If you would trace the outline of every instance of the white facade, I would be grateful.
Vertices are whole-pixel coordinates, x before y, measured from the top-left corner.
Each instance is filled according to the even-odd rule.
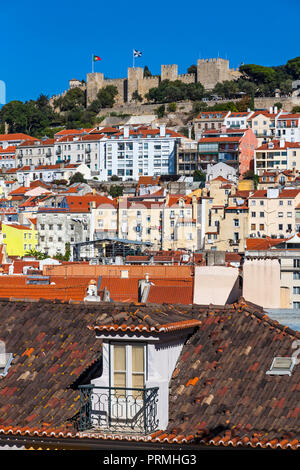
[[[176,141],[175,137],[168,137],[161,134],[148,134],[146,138],[141,135],[135,135],[130,137],[126,137],[126,129],[123,136],[112,136],[101,143],[100,168],[101,179],[108,180],[111,176],[116,175],[123,180],[133,179],[137,181],[140,176],[155,176],[175,173]]]

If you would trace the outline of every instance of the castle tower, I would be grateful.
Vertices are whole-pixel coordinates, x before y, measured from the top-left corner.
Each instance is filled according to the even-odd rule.
[[[127,91],[127,102],[131,101],[132,97],[132,95],[136,90],[140,95],[141,93],[141,87],[143,80],[143,75],[144,73],[143,68],[139,67],[129,67],[128,70]]]
[[[161,65],[161,80],[167,80],[174,81],[178,79],[178,65],[176,64],[172,64],[174,65]]]
[[[197,64],[197,82],[199,82],[203,85],[206,90],[212,90],[218,82],[221,82],[229,80],[234,80],[238,78],[239,74],[232,71],[229,67],[229,61],[225,59],[220,58],[214,59],[198,59]]]
[[[87,76],[87,83],[86,87],[87,93],[87,105],[88,105],[97,98],[97,94],[100,89],[104,86],[104,74],[102,73],[88,73]]]

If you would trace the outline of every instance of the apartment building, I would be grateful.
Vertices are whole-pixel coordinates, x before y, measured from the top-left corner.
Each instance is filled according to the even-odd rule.
[[[265,171],[259,175],[258,184],[257,189],[267,189],[271,187],[288,186],[292,186],[296,184],[298,185],[299,176],[300,174],[299,170],[295,170],[271,171]]]
[[[29,140],[33,142],[37,139],[26,134],[22,133],[13,133],[9,134],[0,134],[0,147],[5,148],[5,146],[17,146],[23,142]]]
[[[244,251],[245,241],[248,236],[248,191],[237,191],[232,182],[224,180],[221,176],[210,182],[209,191],[203,193],[202,201],[204,225],[203,232],[203,248],[209,250],[240,251]]]
[[[280,300],[276,308],[287,309],[300,310],[300,241],[299,232],[289,237],[285,237],[281,239],[254,239],[252,238],[247,240],[247,248],[244,255],[250,260],[255,260],[260,259],[262,263],[264,259],[269,262],[271,260],[278,260],[280,269],[280,277],[279,281],[280,285]]]
[[[50,139],[42,139],[40,140],[36,139],[33,141],[32,139],[28,139],[22,142],[17,146],[16,151],[16,167],[21,168],[19,167],[34,165],[32,166],[49,165],[53,163],[54,147],[55,139]]]
[[[247,129],[248,127],[248,121],[254,113],[254,111],[249,111],[245,112],[232,112],[228,115],[226,117],[224,121],[227,128],[238,129]]]
[[[201,170],[201,167],[198,156],[198,146],[197,142],[192,140],[187,139],[178,146],[176,164],[176,174],[184,176],[192,176],[195,170]]]
[[[200,248],[201,244],[201,234],[200,236],[202,222],[201,211],[201,206],[197,197],[195,196],[190,197],[183,195],[168,195],[162,212],[162,250],[177,249],[185,249],[194,251]]]
[[[295,114],[284,112],[282,112],[276,121],[276,138],[283,139],[290,142],[300,142],[300,113]]]
[[[231,112],[229,111],[203,111],[193,120],[194,130],[195,139],[198,141],[202,137],[204,132],[208,130],[220,130],[225,125],[225,121]]]
[[[249,237],[267,237],[283,238],[296,231],[296,225],[299,219],[296,209],[300,202],[300,189],[286,189],[270,188],[266,190],[258,190],[249,196],[248,202],[249,208]]]
[[[69,164],[59,163],[61,164],[47,165],[39,165],[35,167],[34,165],[29,166],[24,166],[16,169],[16,178],[19,184],[29,185],[31,181],[39,180],[50,183],[52,183],[58,180],[64,180],[68,181],[75,173],[79,172],[87,179],[91,179],[91,172],[87,165],[83,164]]]
[[[51,162],[54,164],[74,164],[79,165],[84,164],[95,174],[101,173],[100,168],[100,162],[103,158],[103,154],[100,150],[100,141],[106,136],[103,134],[97,133],[93,134],[76,135],[70,134],[60,137],[55,141],[54,150],[54,157]]]
[[[11,168],[15,168],[15,163],[16,165],[15,158],[16,146],[10,145],[8,146],[0,147],[0,169],[4,171]]]
[[[255,111],[248,119],[248,125],[253,131],[258,141],[258,146],[260,146],[267,141],[272,140],[276,137],[276,124],[277,120],[281,113],[281,111],[278,112],[277,108],[275,106],[274,111],[271,107],[269,111],[260,110],[262,111]]]
[[[208,165],[217,164],[215,163],[223,162],[233,167],[237,172],[239,176],[254,168],[254,163],[255,149],[257,146],[257,140],[252,130],[250,129],[245,129],[242,135],[235,136],[223,135],[225,134],[215,137],[205,137],[200,139],[198,143],[199,160],[204,171],[206,171]]]
[[[176,159],[177,147],[186,138],[182,135],[170,130],[163,126],[158,129],[150,129],[141,127],[133,131],[126,126],[121,131],[107,137],[103,143],[103,153],[100,159],[100,173],[102,180],[108,180],[111,176],[115,175],[124,180],[132,179],[138,180],[140,176],[155,176],[171,174],[175,174],[176,170]]]
[[[254,168],[255,174],[261,175],[266,172],[278,171],[281,172],[287,170],[300,170],[300,142],[291,142],[283,139],[277,140],[273,140],[263,144],[255,150]]]

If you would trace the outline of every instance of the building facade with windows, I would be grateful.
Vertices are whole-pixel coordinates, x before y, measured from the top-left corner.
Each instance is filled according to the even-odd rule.
[[[290,142],[282,138],[281,140],[273,140],[263,144],[255,150],[254,170],[256,174],[261,175],[266,172],[271,172],[273,171],[280,172],[288,170],[300,170],[300,142]]]
[[[282,189],[270,188],[266,190],[258,190],[249,196],[248,202],[249,206],[249,237],[264,237],[283,238],[295,232],[298,226],[297,206],[299,206],[300,200],[300,189]]]

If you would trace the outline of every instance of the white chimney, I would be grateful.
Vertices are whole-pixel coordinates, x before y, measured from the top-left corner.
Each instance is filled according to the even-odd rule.
[[[280,139],[280,148],[284,148],[285,146],[285,139]]]
[[[270,106],[269,111],[270,114],[273,114],[273,107]]]
[[[123,131],[124,138],[128,138],[129,136],[129,126],[124,126]]]
[[[166,135],[166,127],[165,125],[161,125],[160,128],[160,137],[165,137]]]
[[[279,194],[279,189],[277,188],[268,188],[267,191],[267,198],[278,198]]]
[[[278,107],[276,105],[274,108],[274,112],[276,115],[278,111]]]

